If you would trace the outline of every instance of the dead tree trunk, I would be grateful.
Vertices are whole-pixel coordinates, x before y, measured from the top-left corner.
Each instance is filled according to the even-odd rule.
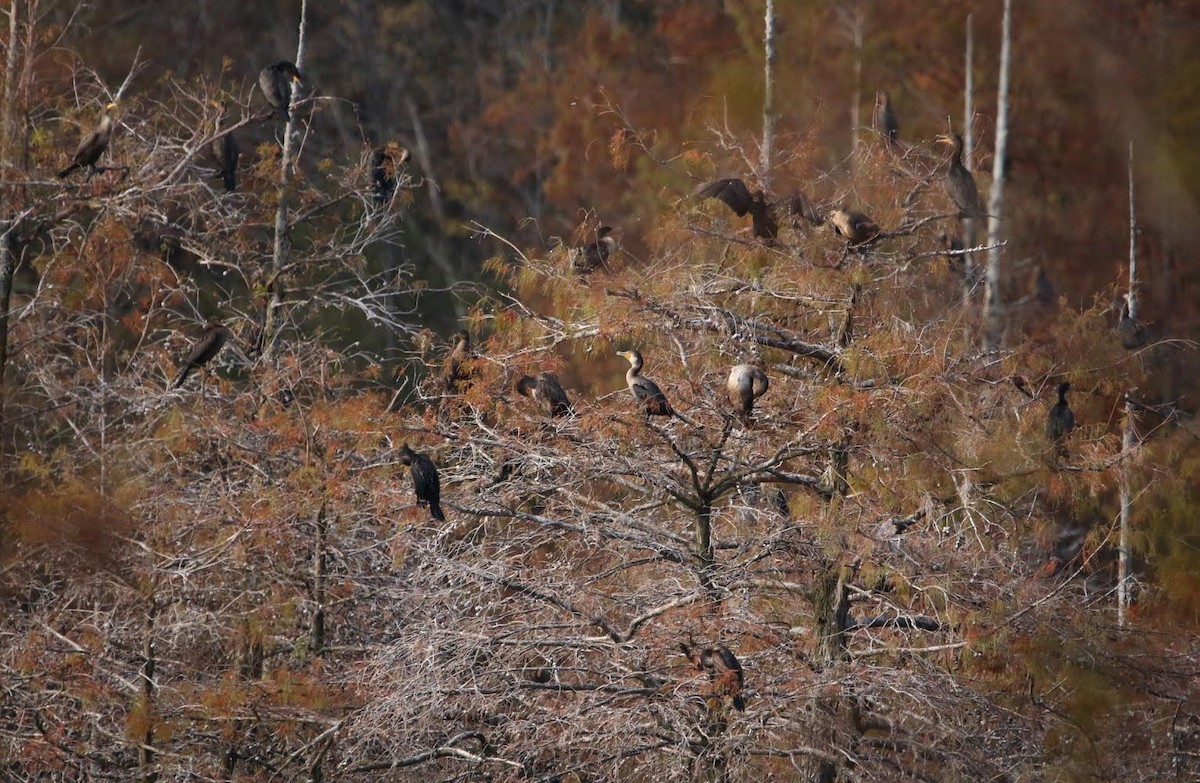
[[[1134,426],[1135,412],[1131,398],[1132,388],[1125,396],[1122,448],[1124,453],[1120,475],[1120,517],[1118,575],[1118,626],[1125,627],[1130,601],[1130,522],[1132,497],[1130,476],[1132,456],[1136,441]],[[1129,143],[1128,177],[1129,199],[1129,274],[1127,300],[1128,317],[1137,322],[1137,233],[1135,203],[1133,143]]]
[[[995,139],[995,151],[993,163],[993,178],[988,205],[988,262],[985,279],[984,324],[983,350],[988,353],[998,349],[1002,341],[1005,328],[1005,316],[1001,288],[1001,264],[1002,250],[1000,246],[1001,222],[1003,203],[1004,171],[1008,130],[1008,100],[1011,52],[1012,0],[1005,0],[1004,6]]]
[[[774,0],[767,0],[765,13],[764,50],[765,57],[764,70],[763,134],[760,161],[760,181],[765,192],[770,190],[775,124],[773,69],[776,59],[775,36],[775,19]]]
[[[5,376],[8,354],[9,310],[17,259],[12,250],[12,236],[19,222],[13,218],[16,212],[12,187],[6,185],[0,193],[0,255],[0,476],[4,474],[5,454],[2,437],[5,423]],[[0,100],[0,169],[6,176],[14,159],[12,148],[16,139],[16,98],[18,90],[16,67],[19,2],[13,1],[9,8],[9,26],[6,59],[5,57],[3,96]]]
[[[282,148],[277,196],[271,269],[268,286],[269,296],[264,321],[262,358],[267,365],[273,362],[282,325],[285,290],[284,281],[291,249],[289,218],[289,205],[293,159],[296,153],[297,133],[297,113],[291,108],[297,97],[297,81],[291,81],[288,114]],[[307,0],[302,0],[297,53],[295,65],[303,74],[303,66],[306,22]]]
[[[974,49],[973,26],[973,14],[968,14],[966,25],[966,43],[964,85],[963,152],[963,165],[969,170],[973,170],[973,148],[974,144],[973,131],[973,63]],[[965,272],[963,277],[964,300],[971,297],[978,278],[976,271],[977,260],[974,253],[968,253],[963,260]],[[964,247],[970,248],[975,246],[974,228],[976,223],[973,218],[967,217],[962,220],[963,232],[962,240]]]

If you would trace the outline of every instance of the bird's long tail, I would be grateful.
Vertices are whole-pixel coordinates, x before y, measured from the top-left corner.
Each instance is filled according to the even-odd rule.
[[[223,183],[227,192],[234,192],[236,189],[236,175],[234,171],[230,170],[223,171]]]
[[[180,371],[169,388],[174,389],[181,387],[186,380],[191,369],[191,365],[187,363]]]
[[[81,167],[78,163],[73,163],[57,173],[56,177],[60,179],[65,178]]]
[[[431,516],[436,520],[441,521],[445,521],[445,516],[438,501],[432,501],[429,503]]]

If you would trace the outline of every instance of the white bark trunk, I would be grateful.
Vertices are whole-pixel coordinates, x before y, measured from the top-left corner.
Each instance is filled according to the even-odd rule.
[[[1008,98],[1011,55],[1012,0],[1005,0],[1004,6],[995,141],[995,150],[993,164],[993,179],[988,202],[988,262],[985,281],[984,316],[984,335],[983,348],[986,353],[999,349],[1004,333],[1005,323],[1004,305],[1001,296],[1001,220],[1003,204],[1004,171],[1008,130]]]
[[[1120,482],[1120,519],[1118,573],[1118,626],[1125,627],[1130,601],[1130,523],[1132,496],[1130,471],[1136,439],[1134,428],[1134,410],[1127,391],[1124,414],[1122,447],[1125,454],[1121,467]],[[1133,142],[1129,144],[1128,178],[1129,200],[1129,240],[1128,317],[1136,320],[1137,304],[1137,257],[1136,238],[1137,234],[1133,158]]]
[[[765,13],[764,50],[765,55],[764,76],[763,132],[760,163],[760,181],[764,190],[770,192],[775,126],[774,89],[773,69],[776,60],[775,33],[775,17],[774,0],[767,0]]]

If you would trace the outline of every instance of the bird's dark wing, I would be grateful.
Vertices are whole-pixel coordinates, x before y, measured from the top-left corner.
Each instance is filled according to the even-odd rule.
[[[569,399],[555,375],[543,372],[539,374],[537,381],[538,391],[547,402],[552,416],[565,416],[570,414],[572,409]]]
[[[744,181],[738,178],[725,178],[708,183],[698,188],[694,193],[704,198],[717,198],[731,208],[739,217],[747,214],[751,205],[752,197]]]
[[[799,192],[793,192],[784,200],[783,204],[786,214],[790,216],[794,225],[796,220],[803,220],[814,226],[822,225],[825,220],[824,216],[816,210],[804,195]]]

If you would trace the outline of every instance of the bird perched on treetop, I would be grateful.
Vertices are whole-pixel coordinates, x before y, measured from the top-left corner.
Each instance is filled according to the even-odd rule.
[[[726,646],[708,647],[700,648],[686,642],[681,642],[680,646],[685,656],[698,668],[706,672],[713,684],[714,694],[721,696],[730,696],[734,707],[740,711],[744,711],[745,705],[743,696],[744,682],[744,674],[742,666],[734,654]]]
[[[239,157],[239,147],[234,133],[230,132],[213,141],[212,150],[218,165],[226,192],[234,192],[236,188],[236,174]]]
[[[1122,347],[1128,350],[1134,350],[1145,345],[1147,341],[1147,331],[1145,325],[1140,321],[1130,316],[1129,295],[1125,294],[1121,298],[1120,313],[1116,329],[1121,338]]]
[[[731,370],[727,380],[726,387],[727,395],[730,402],[744,420],[748,420],[752,411],[755,401],[769,389],[769,380],[765,373],[758,367],[753,364],[745,363],[734,366]]]
[[[643,364],[643,359],[640,353],[635,350],[616,353],[628,361],[631,365],[626,374],[626,380],[628,387],[646,416],[673,416],[677,415],[660,388],[655,382],[640,375]]]
[[[1066,399],[1066,393],[1071,387],[1070,383],[1064,381],[1057,386],[1058,401],[1048,412],[1046,426],[1046,434],[1048,438],[1057,448],[1058,454],[1065,456],[1067,452],[1065,445],[1065,440],[1073,430],[1075,425],[1074,415]]]
[[[59,179],[65,178],[78,169],[85,167],[89,168],[89,179],[96,171],[96,164],[100,157],[108,148],[114,126],[113,114],[117,107],[117,103],[109,102],[102,111],[97,127],[89,134],[81,140],[74,153],[71,164],[57,173]]]
[[[541,372],[535,377],[524,375],[515,382],[515,388],[517,392],[539,403],[544,407],[551,417],[570,416],[573,411],[567,395],[556,376],[548,372]]]
[[[404,165],[410,158],[410,151],[390,141],[387,145],[376,148],[372,155],[371,167],[376,203],[385,204],[391,200],[397,185],[400,167]]]
[[[230,335],[229,330],[223,324],[212,322],[206,325],[199,338],[194,344],[191,351],[183,361],[182,366],[170,388],[174,389],[182,386],[192,369],[201,368],[214,358],[223,346]]]
[[[572,254],[572,267],[577,273],[585,275],[590,273],[601,267],[607,268],[607,261],[617,249],[617,239],[611,235],[614,229],[610,226],[605,225],[599,227],[596,232],[596,240],[573,249]]]
[[[960,211],[961,216],[967,218],[982,217],[986,212],[973,175],[965,166],[962,159],[964,146],[962,137],[957,133],[935,137],[937,142],[953,145],[954,150],[947,173],[945,182],[948,195]]]
[[[873,129],[884,138],[889,148],[895,148],[898,144],[899,123],[890,99],[890,94],[886,91],[877,91],[876,100],[873,116]]]
[[[440,505],[440,479],[436,468],[431,460],[426,456],[412,450],[405,442],[400,450],[399,459],[401,463],[410,467],[411,476],[418,506],[427,505],[434,520],[444,521],[445,517]]]
[[[261,69],[259,76],[259,85],[269,105],[278,111],[280,117],[286,121],[290,118],[289,109],[292,97],[292,83],[302,83],[303,77],[295,65],[289,61],[280,61]]]

